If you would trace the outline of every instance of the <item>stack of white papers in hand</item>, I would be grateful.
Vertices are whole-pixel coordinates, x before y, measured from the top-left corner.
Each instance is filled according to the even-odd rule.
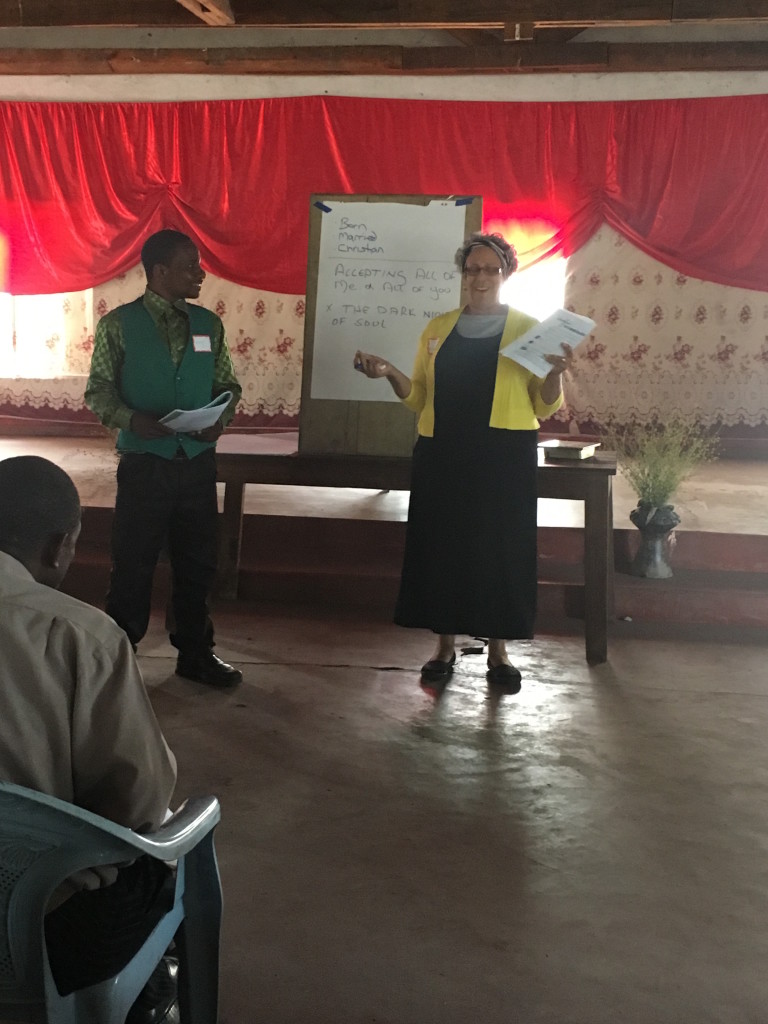
[[[215,424],[232,398],[232,392],[228,390],[220,394],[204,407],[191,410],[173,410],[158,421],[178,433],[187,433],[201,431]]]
[[[562,355],[562,344],[566,343],[575,349],[592,330],[596,322],[589,318],[560,308],[553,314],[502,349],[501,354],[515,361],[538,377],[544,378],[553,368],[544,356],[548,355]]]

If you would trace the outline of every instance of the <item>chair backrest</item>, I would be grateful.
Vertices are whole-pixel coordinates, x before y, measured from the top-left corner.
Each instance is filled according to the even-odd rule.
[[[213,829],[221,814],[215,797],[189,801],[156,834],[140,835],[87,811],[44,794],[8,783],[0,783],[0,1016],[18,1020],[78,1019],[76,1015],[56,1017],[45,1010],[46,994],[54,990],[45,945],[43,919],[52,894],[69,877],[82,869],[128,861],[144,853],[169,861],[183,858]],[[8,1008],[18,1006],[19,1014],[9,1013]]]

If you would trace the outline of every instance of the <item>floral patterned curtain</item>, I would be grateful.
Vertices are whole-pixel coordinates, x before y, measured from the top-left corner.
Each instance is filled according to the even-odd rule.
[[[566,306],[597,321],[596,329],[577,351],[576,367],[566,386],[567,405],[555,418],[555,423],[568,422],[572,431],[586,432],[610,420],[647,422],[655,417],[665,422],[673,411],[695,418],[705,426],[751,429],[750,434],[768,436],[768,296],[763,292],[721,286],[684,275],[646,255],[606,225],[567,262]]]
[[[5,375],[0,381],[0,414],[39,418],[92,421],[92,417],[84,405],[83,396],[93,345],[93,326],[104,313],[141,295],[145,286],[145,276],[141,265],[92,291],[59,296],[28,297],[24,300],[36,315],[17,323],[17,351],[24,354],[15,364],[12,377],[5,361]],[[234,427],[291,429],[297,426],[301,387],[304,316],[304,296],[284,295],[243,287],[208,274],[201,291],[200,303],[217,312],[224,322],[233,361],[244,390],[234,423]],[[37,314],[44,308],[48,311],[42,320]]]

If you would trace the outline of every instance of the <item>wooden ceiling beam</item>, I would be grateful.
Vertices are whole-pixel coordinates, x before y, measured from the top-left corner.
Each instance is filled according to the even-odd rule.
[[[239,26],[297,28],[426,28],[472,30],[501,30],[509,23],[568,28],[599,26],[667,25],[673,23],[731,23],[768,21],[768,0],[473,0],[472,4],[457,0],[325,0],[321,3],[310,0],[129,0],[0,0],[0,27],[117,26],[159,27],[198,24],[205,12],[212,18],[230,14]],[[232,20],[215,24],[232,24]]]
[[[540,44],[545,43],[553,45],[566,43],[578,36],[585,30],[581,27],[572,28],[552,27],[547,26],[534,28],[533,38],[535,42]]]
[[[478,48],[473,51],[448,49],[441,57],[437,48],[408,48],[403,50],[403,72],[410,74],[467,74],[511,72],[557,71],[565,68],[569,71],[607,71],[609,60],[608,47],[603,42],[570,46],[555,46],[539,45],[529,40],[493,47]]]
[[[200,25],[200,20],[174,0],[0,0],[0,27],[117,27],[172,27]]]
[[[672,22],[679,22],[693,21],[700,22],[726,22],[733,19],[740,21],[763,21],[768,19],[768,0],[707,0],[673,0]]]
[[[0,49],[0,75],[179,74],[258,75],[286,75],[341,74],[378,75],[402,72],[402,46],[347,46],[341,47],[303,47],[173,49],[169,50],[149,49],[107,50],[98,48],[61,50],[38,50]]]
[[[220,26],[235,25],[235,20],[229,0],[177,0],[178,3],[208,25]]]
[[[768,70],[768,41],[752,42],[717,42],[674,44],[658,43],[652,44],[634,43],[608,46],[609,56],[608,71],[630,72],[653,71],[657,72],[674,71],[749,71]],[[652,47],[652,54],[645,54],[646,45]],[[581,44],[572,44],[570,48],[577,47]]]
[[[643,44],[570,43],[549,45],[532,42],[519,42],[493,46],[463,47],[342,46],[326,47],[213,48],[174,50],[150,49],[113,50],[99,49],[0,49],[0,75],[174,74],[279,75],[382,75],[386,74],[445,75],[552,72],[580,73],[590,71],[623,72],[768,70],[768,42]]]
[[[449,34],[464,46],[473,46],[496,45],[504,41],[503,33],[482,29],[448,29]]]
[[[534,39],[535,26],[532,22],[512,22],[506,24],[503,31],[504,41],[522,41]]]

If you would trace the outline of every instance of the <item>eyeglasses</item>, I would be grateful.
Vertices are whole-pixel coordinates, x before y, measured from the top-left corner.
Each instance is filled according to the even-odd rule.
[[[499,266],[469,266],[464,268],[463,273],[469,277],[476,277],[481,274],[485,274],[490,277],[495,277],[501,275],[503,272],[503,268]]]

